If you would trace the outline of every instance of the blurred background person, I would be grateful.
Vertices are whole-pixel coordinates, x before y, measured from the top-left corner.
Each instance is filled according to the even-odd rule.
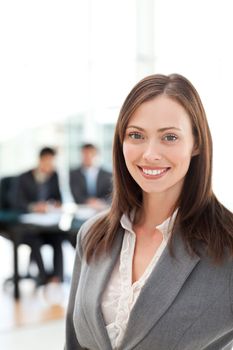
[[[48,147],[41,148],[39,155],[38,166],[35,168],[25,172],[20,175],[14,189],[13,198],[15,209],[22,213],[46,213],[55,210],[61,206],[61,195],[59,187],[58,175],[55,170],[55,159],[56,153],[55,149]],[[63,282],[63,265],[62,242],[63,238],[61,233],[57,232],[54,233],[42,231],[37,237],[39,243],[38,250],[32,249],[31,258],[36,261],[40,274],[39,279],[39,283],[44,284],[50,281],[59,282]],[[40,252],[40,245],[49,244],[53,249],[53,271],[51,272],[46,271]]]
[[[55,170],[55,160],[56,152],[53,148],[45,147],[40,150],[39,157],[38,166],[34,169],[29,170],[23,173],[19,177],[17,191],[17,197],[15,198],[16,204],[17,209],[25,213],[27,212],[46,213],[50,209],[58,207],[61,205],[61,195],[59,187],[58,176]]]
[[[94,208],[99,209],[103,208],[110,203],[111,198],[112,186],[112,174],[108,171],[97,165],[97,159],[98,151],[97,147],[93,144],[89,143],[84,143],[81,148],[81,164],[78,168],[71,171],[70,174],[70,188],[74,199],[77,204],[85,204],[89,205]]]

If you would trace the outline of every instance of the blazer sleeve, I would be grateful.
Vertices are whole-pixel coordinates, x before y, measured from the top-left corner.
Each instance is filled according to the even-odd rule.
[[[73,271],[72,277],[70,294],[69,299],[66,318],[66,341],[64,350],[86,350],[82,348],[77,339],[74,327],[73,317],[74,311],[75,302],[76,294],[78,287],[79,279],[81,271],[82,259],[82,242],[83,238],[88,231],[91,226],[99,219],[104,216],[108,214],[109,209],[108,209],[92,217],[83,224],[78,233],[77,238],[76,252]]]
[[[75,301],[76,293],[78,286],[79,279],[81,268],[81,244],[82,228],[81,228],[78,234],[77,241],[76,252],[73,271],[72,278],[71,287],[68,306],[66,318],[66,341],[64,350],[81,350],[83,349],[78,342],[75,331],[74,326],[73,317]]]

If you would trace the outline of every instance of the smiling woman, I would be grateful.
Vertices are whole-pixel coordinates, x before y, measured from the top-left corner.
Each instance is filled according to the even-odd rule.
[[[84,224],[78,235],[76,257],[67,316],[66,350],[80,349],[99,350],[115,349],[158,350],[202,350],[231,349],[233,343],[233,215],[217,200],[212,188],[212,143],[210,131],[200,97],[191,83],[181,75],[152,75],[139,82],[128,95],[121,109],[116,127],[113,150],[113,181],[114,187],[112,204],[110,210]]]

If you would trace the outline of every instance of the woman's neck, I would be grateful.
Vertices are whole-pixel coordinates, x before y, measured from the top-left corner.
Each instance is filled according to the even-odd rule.
[[[163,222],[169,217],[171,216],[175,209],[176,205],[176,200],[168,197],[161,196],[157,194],[153,195],[144,194],[143,199],[143,205],[141,209],[136,213],[135,223],[138,225],[148,227],[146,228],[151,229],[159,225]]]

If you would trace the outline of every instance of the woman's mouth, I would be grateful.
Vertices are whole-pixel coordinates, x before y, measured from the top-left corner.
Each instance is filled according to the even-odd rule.
[[[154,168],[146,167],[142,167],[138,166],[142,174],[145,178],[156,179],[161,177],[170,170],[170,167],[158,167]]]

